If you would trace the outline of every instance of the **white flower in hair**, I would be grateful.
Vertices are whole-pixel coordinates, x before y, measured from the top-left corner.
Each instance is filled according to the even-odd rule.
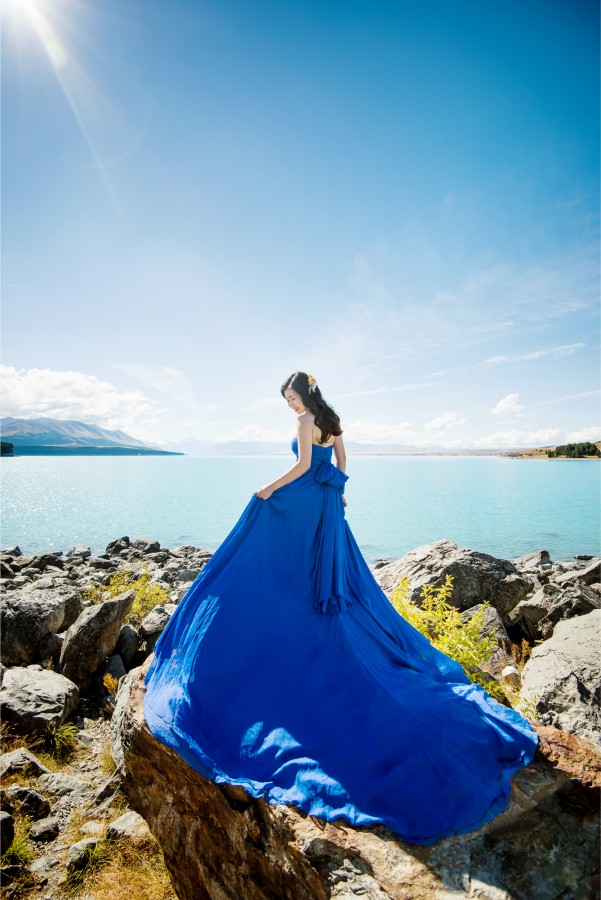
[[[315,391],[316,385],[316,381],[314,377],[310,374],[307,375],[308,384],[308,388],[309,392],[313,393]]]

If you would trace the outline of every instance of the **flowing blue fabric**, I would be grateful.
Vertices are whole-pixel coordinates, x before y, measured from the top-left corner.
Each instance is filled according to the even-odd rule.
[[[145,717],[151,732],[209,780],[241,785],[251,794],[274,804],[290,804],[330,821],[343,817],[357,827],[382,822],[407,842],[428,845],[445,836],[472,831],[505,809],[512,775],[534,756],[538,738],[522,715],[499,704],[395,611],[369,570],[345,519],[342,495],[347,476],[331,463],[332,448],[313,445],[310,470],[263,501],[254,494],[237,523],[188,589],[158,641],[146,676]]]

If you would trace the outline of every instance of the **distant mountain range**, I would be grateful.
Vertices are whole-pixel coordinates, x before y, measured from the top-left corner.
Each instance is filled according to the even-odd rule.
[[[184,455],[178,451],[169,451],[147,444],[119,430],[112,431],[96,425],[73,420],[59,420],[47,417],[34,419],[3,417],[0,421],[0,435],[3,441],[13,443],[15,456],[26,455]]]

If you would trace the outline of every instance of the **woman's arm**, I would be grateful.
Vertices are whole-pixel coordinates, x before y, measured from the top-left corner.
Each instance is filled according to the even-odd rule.
[[[311,464],[312,452],[312,421],[304,414],[299,416],[297,421],[298,461],[292,467],[276,480],[257,491],[256,496],[264,500],[268,499],[275,490],[297,479],[307,472]]]
[[[342,472],[346,472],[346,454],[342,435],[339,435],[334,438],[333,448],[337,466]]]

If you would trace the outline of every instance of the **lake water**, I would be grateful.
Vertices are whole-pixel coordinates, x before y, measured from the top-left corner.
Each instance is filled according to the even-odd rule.
[[[570,559],[574,554],[601,554],[600,463],[590,460],[524,460],[495,457],[353,457],[348,460],[347,519],[366,559],[395,558],[422,544],[447,537],[462,546],[510,559],[537,549],[547,549],[554,560]],[[295,458],[271,457],[206,458],[186,456],[174,457],[17,457],[0,460],[2,514],[1,547],[18,544],[24,553],[68,549],[76,544],[87,544],[95,554],[104,552],[107,543],[120,536],[151,537],[170,549],[185,543],[214,550],[234,525],[253,492],[285,471]]]

